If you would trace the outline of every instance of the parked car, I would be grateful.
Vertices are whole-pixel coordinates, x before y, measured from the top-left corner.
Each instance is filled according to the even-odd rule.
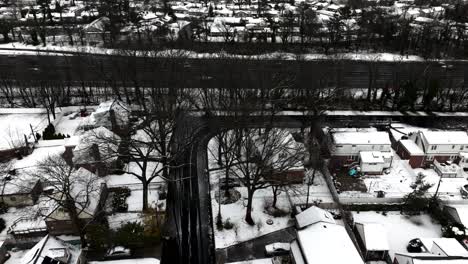
[[[278,256],[285,255],[289,254],[290,248],[290,244],[288,243],[283,243],[278,242],[270,244],[269,244],[265,246],[265,255],[268,256]]]
[[[132,251],[129,249],[122,246],[117,246],[110,248],[104,256],[104,259],[107,260],[113,260],[120,259],[131,258],[132,256]]]
[[[229,178],[228,177],[227,182],[225,177],[221,178],[220,178],[219,182],[220,188],[222,190],[230,189],[236,187],[240,187],[240,184],[238,180],[233,178]]]
[[[423,245],[422,241],[418,238],[416,238],[409,241],[407,247],[407,251],[411,253],[419,253],[423,252]]]

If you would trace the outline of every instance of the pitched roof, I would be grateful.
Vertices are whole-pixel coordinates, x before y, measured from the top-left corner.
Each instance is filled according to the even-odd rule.
[[[332,215],[328,212],[318,207],[314,206],[313,206],[309,208],[300,213],[295,216],[297,226],[299,229],[319,222],[330,223],[334,224],[335,222]]]
[[[335,144],[356,144],[363,145],[367,144],[376,145],[389,145],[391,144],[388,133],[380,131],[374,132],[337,132],[332,134]]]

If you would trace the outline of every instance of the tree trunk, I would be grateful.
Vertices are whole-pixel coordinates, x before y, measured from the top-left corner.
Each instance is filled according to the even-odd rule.
[[[150,183],[144,182],[142,183],[143,187],[143,211],[149,210],[148,209],[148,184]]]
[[[255,224],[252,218],[251,214],[252,208],[253,196],[254,192],[253,191],[249,191],[248,194],[248,201],[246,209],[246,213],[245,220],[248,224],[253,226]]]

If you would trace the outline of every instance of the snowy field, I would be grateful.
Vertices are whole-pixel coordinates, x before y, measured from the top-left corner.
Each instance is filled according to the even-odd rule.
[[[392,259],[393,259],[395,253],[407,253],[406,247],[408,242],[412,239],[417,238],[437,238],[441,237],[441,226],[438,224],[433,222],[430,216],[426,214],[411,216],[407,216],[394,211],[388,212],[386,216],[376,212],[371,211],[369,212],[353,212],[354,222],[373,223],[379,223],[383,225],[387,232],[387,236],[390,248],[389,253]]]

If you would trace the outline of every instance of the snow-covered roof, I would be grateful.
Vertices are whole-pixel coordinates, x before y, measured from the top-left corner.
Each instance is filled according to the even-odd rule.
[[[364,234],[363,241],[367,250],[370,251],[382,251],[389,250],[389,245],[386,233],[386,230],[382,224],[378,223],[356,223],[356,225],[360,224],[362,226]]]
[[[413,141],[411,140],[407,140],[404,139],[400,140],[400,142],[405,149],[412,155],[424,155],[424,151]]]
[[[47,235],[25,254],[21,260],[21,264],[29,264],[42,263],[46,257],[53,258],[51,259],[62,258],[66,254],[70,254],[70,260],[66,263],[70,264],[74,264],[78,262],[80,253],[80,250],[76,247],[66,243],[63,241],[51,235]]]
[[[90,118],[92,123],[98,126],[103,126],[112,129],[112,124],[110,115],[110,111],[113,110],[115,118],[116,125],[120,126],[124,126],[128,124],[130,111],[128,106],[127,106],[122,102],[118,100],[110,100],[100,104],[96,110],[92,113]]]
[[[468,145],[468,136],[467,132],[463,131],[423,131],[422,133],[430,145]]]
[[[378,131],[376,132],[337,132],[332,134],[335,144],[342,144],[344,145],[349,144],[364,145],[368,144],[373,145],[390,145],[391,143],[387,132]]]
[[[363,163],[384,163],[384,160],[381,152],[379,151],[362,151],[359,153],[360,159]]]
[[[315,206],[313,206],[300,213],[295,216],[296,220],[296,224],[299,229],[303,228],[305,227],[319,222],[330,223],[334,224],[335,222],[332,215],[327,211]]]
[[[92,156],[92,147],[95,143],[98,147],[101,161],[110,161],[116,159],[115,154],[118,148],[118,142],[120,141],[120,137],[108,129],[104,127],[100,127],[87,131],[80,136],[79,145],[78,143],[73,151],[73,162],[76,164],[84,164],[88,162],[96,162],[95,157]]]
[[[448,256],[457,256],[468,257],[468,251],[454,238],[435,238],[437,239],[433,239],[433,243],[431,251],[433,251],[434,247],[436,247],[443,251]]]
[[[355,264],[363,264],[363,261],[355,246],[348,235],[348,234],[343,226],[334,224],[320,222],[298,231],[298,241],[301,247],[304,258],[307,263],[322,264],[338,263]]]

